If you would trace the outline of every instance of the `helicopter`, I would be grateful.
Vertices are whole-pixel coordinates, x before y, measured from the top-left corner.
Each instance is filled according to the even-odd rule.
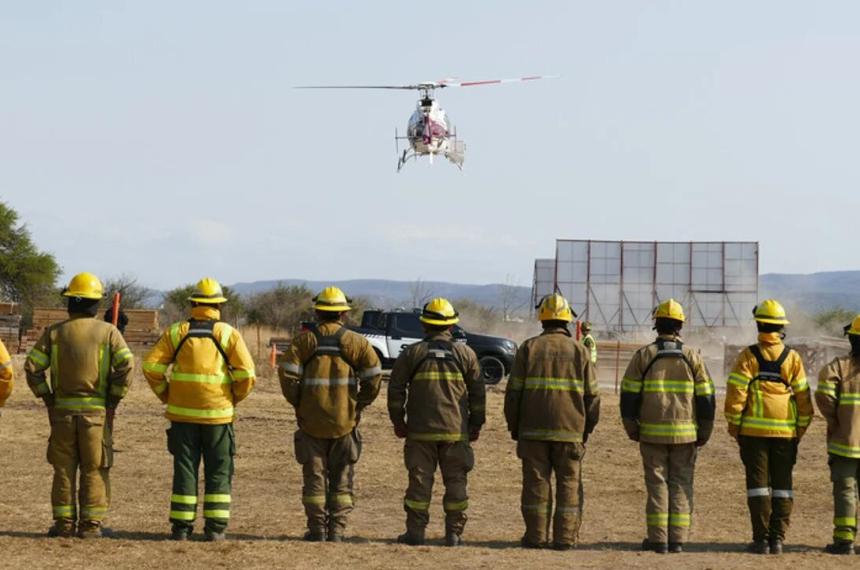
[[[439,104],[434,95],[436,90],[451,87],[467,87],[529,81],[559,77],[556,75],[548,76],[527,76],[518,78],[470,81],[459,81],[451,79],[424,82],[408,85],[338,85],[316,86],[298,86],[297,89],[363,89],[416,90],[420,93],[416,108],[409,119],[404,137],[395,128],[395,142],[398,173],[410,159],[427,156],[431,165],[435,155],[442,155],[462,170],[465,157],[465,143],[457,137],[456,129],[452,125],[446,112]],[[401,154],[400,148],[401,141],[406,141],[407,145]]]

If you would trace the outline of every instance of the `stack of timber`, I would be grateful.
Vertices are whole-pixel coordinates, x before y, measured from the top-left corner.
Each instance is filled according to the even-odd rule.
[[[160,333],[158,314],[158,310],[136,309],[123,309],[129,320],[123,336],[132,350],[137,350],[151,347],[158,340]],[[31,329],[25,332],[21,340],[21,351],[28,351],[37,341],[46,327],[50,325],[68,319],[68,314],[65,309],[47,308],[35,308],[33,314],[33,325]],[[104,312],[100,312],[97,318],[101,318]]]
[[[15,303],[2,302],[0,305],[0,339],[11,354],[17,353],[19,348],[19,338],[22,318],[20,312],[20,306]]]

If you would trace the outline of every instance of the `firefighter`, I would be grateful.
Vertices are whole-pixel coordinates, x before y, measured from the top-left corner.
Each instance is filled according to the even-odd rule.
[[[12,393],[13,387],[13,364],[7,349],[1,340],[0,343],[0,409],[4,406],[6,401]]]
[[[47,327],[28,355],[25,370],[30,389],[47,406],[51,427],[47,457],[54,470],[51,498],[54,522],[48,534],[52,537],[70,537],[76,535],[83,538],[97,538],[103,535],[102,525],[110,503],[109,470],[113,462],[112,435],[112,418],[118,404],[128,391],[133,361],[133,356],[117,328],[96,318],[99,302],[103,295],[103,285],[95,275],[86,272],[75,275],[62,293],[67,299],[68,319]]]
[[[508,429],[513,440],[517,441],[517,454],[522,462],[522,483],[521,510],[526,529],[520,543],[526,548],[543,548],[549,544],[552,523],[552,548],[566,550],[576,546],[582,519],[583,497],[581,464],[585,453],[585,443],[598,422],[600,405],[597,374],[588,350],[573,338],[568,326],[576,316],[564,296],[554,293],[543,297],[538,307],[538,316],[543,328],[543,333],[524,342],[517,351],[505,395],[504,411]],[[554,515],[551,477],[554,472],[556,481]]]
[[[588,321],[581,324],[581,330],[584,336],[582,338],[581,342],[590,352],[590,358],[592,363],[597,364],[597,344],[595,339],[591,333],[592,329],[592,324]]]
[[[342,542],[354,503],[353,483],[354,467],[360,457],[362,441],[358,427],[363,410],[373,402],[379,393],[382,369],[376,352],[364,337],[347,329],[343,321],[350,309],[350,300],[338,287],[327,287],[312,300],[318,324],[296,338],[284,356],[278,370],[282,391],[286,399],[295,409],[298,427],[294,435],[294,449],[296,460],[302,465],[303,479],[302,501],[307,519],[307,531],[304,537],[307,541]]]
[[[647,493],[646,512],[647,537],[643,542],[642,549],[661,553],[681,553],[688,538],[692,512],[693,480],[698,447],[704,446],[712,433],[715,414],[714,386],[701,356],[683,343],[680,334],[685,318],[682,306],[672,298],[658,305],[653,314],[657,338],[654,342],[639,349],[628,364],[622,384],[620,406],[623,426],[629,438],[640,444]]]
[[[783,344],[785,326],[789,324],[784,308],[777,300],[767,299],[753,309],[758,331],[758,342],[744,350],[739,356],[727,381],[725,411],[729,434],[737,440],[746,473],[747,500],[754,537],[747,550],[757,554],[781,554],[793,504],[792,473],[796,459],[798,444],[811,422],[813,411],[811,397],[801,358],[798,353]]]
[[[860,405],[860,314],[844,329],[851,345],[850,354],[836,358],[821,370],[815,396],[819,410],[827,423],[828,450],[834,501],[834,524],[833,543],[827,546],[826,551],[833,554],[854,554],[854,544],[857,528],[857,486],[860,479]]]
[[[240,332],[221,320],[221,305],[227,301],[220,284],[214,279],[208,277],[199,281],[188,299],[191,304],[190,320],[173,323],[162,335],[144,360],[143,372],[152,390],[166,406],[166,417],[172,422],[167,432],[167,447],[173,458],[173,478],[169,519],[172,525],[171,539],[187,540],[193,532],[198,500],[198,473],[202,457],[205,483],[203,500],[204,536],[207,541],[226,540],[225,531],[230,518],[232,477],[234,471],[235,439],[234,426],[236,405],[248,396],[255,382],[254,363]]]
[[[437,464],[441,472],[444,485],[445,546],[455,547],[463,544],[462,534],[467,520],[466,511],[468,507],[467,475],[474,465],[474,455],[470,442],[477,441],[485,419],[485,390],[477,357],[471,347],[453,340],[451,329],[459,320],[458,313],[447,299],[437,298],[425,304],[419,318],[425,329],[425,339],[405,348],[396,360],[392,370],[388,391],[388,409],[396,437],[405,439],[404,452],[405,464],[408,471],[408,486],[405,494],[406,532],[398,537],[398,542],[411,545],[423,545],[428,522],[432,488]]]

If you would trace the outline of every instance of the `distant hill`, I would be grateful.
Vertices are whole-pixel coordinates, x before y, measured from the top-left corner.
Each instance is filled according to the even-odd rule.
[[[237,283],[230,286],[243,296],[271,289],[280,283],[286,285],[304,285],[312,291],[316,292],[329,285],[338,286],[351,296],[359,296],[368,298],[373,306],[384,308],[392,308],[396,307],[411,308],[414,297],[425,298],[440,296],[453,300],[466,299],[488,307],[503,307],[506,295],[512,300],[508,305],[518,312],[527,312],[531,296],[530,287],[507,286],[500,284],[475,285],[428,281],[414,282],[371,279],[363,279],[326,282],[297,279],[278,280]]]
[[[760,298],[774,297],[791,306],[802,308],[805,313],[815,313],[820,311],[839,307],[860,312],[860,271],[836,271],[807,274],[765,274],[760,276]]]

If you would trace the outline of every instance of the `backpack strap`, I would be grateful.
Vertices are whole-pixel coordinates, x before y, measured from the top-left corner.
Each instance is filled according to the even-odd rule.
[[[653,359],[648,364],[643,371],[641,379],[644,380],[652,367],[657,361],[663,358],[681,358],[689,370],[692,376],[695,377],[695,371],[693,366],[683,351],[683,342],[680,340],[670,340],[658,338],[654,343],[657,347],[657,352]]]
[[[221,321],[211,320],[203,320],[189,319],[189,328],[186,334],[179,342],[175,350],[171,359],[171,363],[174,362],[181,348],[189,338],[206,338],[211,339],[224,361],[226,367],[230,368],[229,359],[223,347],[214,334],[214,326]]]
[[[315,337],[317,341],[317,345],[314,353],[302,363],[305,367],[312,359],[325,355],[342,358],[351,368],[355,368],[353,364],[343,355],[341,344],[341,340],[347,331],[346,327],[342,326],[334,333],[330,335],[323,335],[320,331],[317,326],[311,326],[310,331]]]
[[[790,387],[790,383],[782,376],[781,367],[792,350],[786,345],[777,360],[771,361],[765,359],[758,344],[754,344],[748,348],[755,358],[758,364],[759,371],[753,381],[757,380],[765,382],[778,382]]]
[[[444,362],[451,363],[464,378],[466,375],[461,365],[454,352],[454,343],[450,341],[439,340],[424,341],[428,343],[427,354],[415,364],[411,375],[414,375],[421,366],[427,361]]]

